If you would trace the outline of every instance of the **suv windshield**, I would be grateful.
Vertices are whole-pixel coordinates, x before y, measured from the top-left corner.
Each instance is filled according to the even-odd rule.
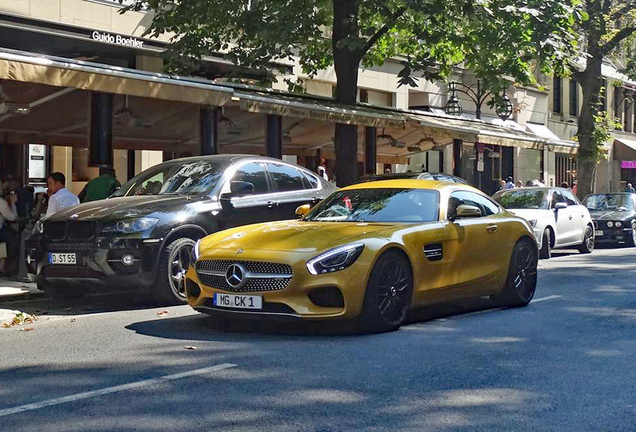
[[[147,169],[123,185],[112,197],[119,197],[135,195],[164,195],[169,194],[192,195],[203,195],[209,193],[214,187],[220,178],[226,167],[225,164],[199,160],[187,161],[169,162]]]
[[[524,189],[517,190],[511,189],[513,190],[501,191],[494,195],[493,198],[496,201],[506,209],[548,209],[547,192],[546,190],[522,190]]]
[[[633,200],[630,194],[595,194],[586,197],[583,204],[590,210],[634,210]]]
[[[332,222],[401,222],[409,223],[438,221],[439,195],[437,191],[418,189],[392,189],[380,188],[339,191],[333,194],[312,210],[305,219],[309,221]]]

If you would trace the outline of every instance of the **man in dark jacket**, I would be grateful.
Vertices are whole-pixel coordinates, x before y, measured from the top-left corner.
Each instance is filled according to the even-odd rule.
[[[80,202],[89,202],[104,199],[110,196],[110,195],[122,185],[115,179],[115,171],[110,167],[100,167],[100,176],[88,182],[79,195]]]

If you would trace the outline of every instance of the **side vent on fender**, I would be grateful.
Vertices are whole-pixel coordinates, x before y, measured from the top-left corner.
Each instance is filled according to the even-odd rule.
[[[429,261],[438,261],[443,259],[443,247],[441,243],[435,243],[424,246],[424,252],[426,256]]]

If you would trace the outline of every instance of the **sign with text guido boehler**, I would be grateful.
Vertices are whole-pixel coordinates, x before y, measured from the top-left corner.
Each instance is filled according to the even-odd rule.
[[[120,35],[113,35],[109,33],[103,32],[94,31],[92,34],[92,39],[97,41],[136,48],[143,48],[143,42],[133,37],[124,37]]]

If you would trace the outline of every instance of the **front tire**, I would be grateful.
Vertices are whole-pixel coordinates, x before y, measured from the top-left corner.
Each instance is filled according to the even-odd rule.
[[[532,299],[536,291],[537,279],[537,271],[538,259],[535,246],[530,242],[522,240],[515,245],[510,262],[506,283],[503,290],[498,294],[490,297],[496,305],[503,307],[519,307],[526,306]]]
[[[540,258],[543,259],[547,259],[551,258],[552,247],[551,246],[551,238],[550,231],[547,227],[543,232],[542,241],[542,246],[540,252]]]
[[[578,249],[581,254],[587,254],[591,253],[594,249],[594,232],[592,227],[588,225],[586,228],[585,234],[583,242]]]
[[[171,242],[162,252],[159,262],[159,270],[157,276],[157,282],[154,297],[159,302],[177,305],[186,303],[185,279],[185,275],[190,264],[190,257],[196,242],[190,238],[180,238]]]
[[[626,246],[628,247],[632,247],[636,246],[636,222],[632,222],[631,226],[632,228],[630,235],[627,239],[626,242]]]
[[[367,332],[380,332],[396,330],[402,325],[406,318],[410,307],[413,288],[413,278],[410,263],[403,255],[395,251],[389,251],[382,255],[377,261],[373,268],[366,288],[362,311],[358,321]]]
[[[84,287],[69,285],[61,285],[56,283],[46,282],[38,282],[37,287],[40,291],[44,291],[50,298],[56,301],[75,300],[83,297],[88,293],[88,288]]]

